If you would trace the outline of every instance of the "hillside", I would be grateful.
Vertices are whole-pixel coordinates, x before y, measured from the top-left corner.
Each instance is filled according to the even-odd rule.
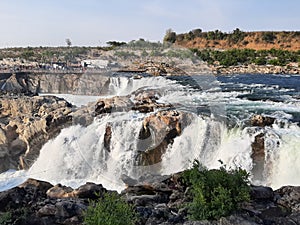
[[[273,49],[271,48],[293,51],[300,51],[300,31],[289,31],[275,32],[271,31],[259,32],[243,32],[237,28],[232,33],[226,33],[218,30],[206,32],[204,32],[200,29],[196,29],[187,33],[181,34],[177,34],[169,29],[166,34],[164,40],[165,41],[171,42],[183,47],[200,49],[204,49],[208,48],[225,50],[234,48],[241,49],[268,50]]]

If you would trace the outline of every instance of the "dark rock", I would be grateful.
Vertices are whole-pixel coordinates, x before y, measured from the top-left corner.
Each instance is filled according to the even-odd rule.
[[[15,209],[26,204],[25,200],[26,192],[23,188],[16,187],[9,190],[2,192],[0,192],[0,211],[5,211],[10,208],[13,209]]]
[[[56,206],[55,205],[51,205],[49,204],[47,205],[46,205],[38,210],[37,214],[39,217],[50,216],[55,216],[57,212]]]
[[[29,178],[31,179],[29,179],[22,184],[18,186],[21,188],[23,188],[28,192],[39,192],[43,195],[46,196],[46,191],[53,187],[53,185],[49,183],[44,181],[40,181],[33,179]]]
[[[265,157],[265,147],[264,143],[265,139],[264,136],[266,135],[263,133],[261,133],[257,135],[256,134],[254,142],[251,145],[252,149],[252,153],[251,157],[254,161],[264,161]]]
[[[294,212],[300,212],[300,187],[289,186],[285,186],[281,188],[277,190],[276,189],[276,193],[280,195],[280,197],[277,201],[277,203],[281,205],[291,209]]]
[[[272,189],[273,188],[261,186],[251,186],[251,189],[250,194],[252,199],[266,201],[273,201],[274,199],[274,193]]]
[[[107,125],[106,128],[104,136],[104,146],[109,153],[110,151],[110,146],[112,134],[112,129],[110,125]]]

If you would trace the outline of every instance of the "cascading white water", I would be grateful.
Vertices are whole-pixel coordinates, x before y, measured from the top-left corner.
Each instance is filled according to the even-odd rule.
[[[114,95],[123,96],[128,95],[135,91],[136,91],[141,88],[154,87],[159,89],[160,88],[166,88],[171,85],[176,85],[175,81],[168,80],[162,77],[143,77],[139,79],[124,77],[116,76],[118,77],[110,77],[109,82],[109,91],[108,95]]]
[[[211,118],[197,115],[197,110],[186,110],[194,114],[194,120],[183,130],[181,135],[175,138],[173,144],[169,145],[160,163],[146,169],[136,166],[135,161],[136,153],[139,149],[139,135],[143,119],[147,115],[132,111],[124,113],[115,113],[97,118],[89,127],[83,127],[76,125],[65,129],[54,139],[44,145],[37,160],[28,171],[9,172],[0,174],[0,191],[16,185],[30,177],[49,181],[54,184],[59,183],[76,187],[88,181],[102,184],[109,189],[121,190],[125,187],[121,178],[124,174],[135,179],[139,178],[152,169],[161,174],[168,174],[184,170],[190,166],[194,159],[198,159],[202,164],[209,168],[217,168],[221,166],[219,159],[228,167],[234,168],[241,167],[251,172],[254,166],[251,156],[252,152],[251,145],[257,132],[249,130],[251,128],[228,128],[224,122]],[[243,112],[250,109],[260,108],[276,110],[282,108],[292,111],[298,111],[297,105],[273,102],[252,102],[248,100],[236,98],[240,92],[196,92],[183,87],[175,81],[168,80],[162,77],[152,77],[137,79],[125,77],[110,77],[109,95],[127,95],[141,88],[156,88],[165,90],[159,101],[186,107],[186,108],[205,104],[209,106],[213,104],[223,104],[230,105],[230,110]],[[265,146],[266,152],[265,163],[261,180],[252,180],[257,184],[269,185],[275,188],[288,184],[300,185],[300,180],[297,179],[300,171],[300,153],[299,149],[300,139],[300,129],[297,125],[280,126],[276,124],[269,128],[265,128]],[[109,152],[104,146],[104,136],[107,125],[111,126],[112,134]],[[278,112],[280,118],[288,116]]]
[[[28,171],[29,176],[35,178],[49,181],[53,183],[63,183],[75,187],[88,181],[99,183],[110,189],[121,190],[124,188],[124,184],[120,179],[122,174],[132,175],[131,172],[136,145],[140,128],[141,120],[135,112],[127,113],[117,113],[96,119],[89,127],[82,127],[78,125],[64,129],[58,137],[53,140],[48,142],[42,149],[39,158]],[[107,125],[111,126],[112,131],[111,146],[110,150],[105,149],[104,144],[104,136]]]
[[[163,173],[168,174],[180,171],[189,168],[194,159],[199,160],[201,164],[210,169],[221,167],[220,159],[227,167],[236,168],[240,167],[250,172],[252,168],[251,149],[251,139],[247,132],[238,129],[228,130],[224,124],[219,122],[208,119],[209,118],[204,119],[200,117],[197,117],[190,126],[183,130],[183,134],[175,139],[173,145],[169,147],[163,158]],[[235,147],[239,145],[239,149]]]
[[[284,185],[300,185],[299,175],[300,173],[300,164],[299,166],[300,158],[300,128],[292,124],[289,128],[283,127],[285,128],[274,127],[274,131],[278,137],[277,146],[274,147],[268,150],[266,161],[269,162],[267,166],[271,167],[270,175],[266,178],[267,182],[265,184],[271,186],[276,189]],[[272,138],[274,141],[274,137],[269,137]]]

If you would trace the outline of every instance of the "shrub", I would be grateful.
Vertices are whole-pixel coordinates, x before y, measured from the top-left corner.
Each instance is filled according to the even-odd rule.
[[[262,40],[265,42],[269,43],[273,43],[276,38],[276,34],[273,32],[263,32],[262,35]]]
[[[134,209],[134,207],[128,204],[123,200],[115,193],[106,193],[101,199],[97,201],[93,201],[85,212],[84,215],[84,224],[87,225],[125,225],[123,224],[130,225],[134,225],[137,220],[137,215]]]
[[[0,224],[3,225],[7,225],[12,224],[12,214],[9,212],[3,212],[5,213],[0,213]]]
[[[192,197],[192,201],[188,205],[188,211],[190,218],[194,220],[217,219],[223,216],[227,216],[234,211],[237,210],[240,203],[245,201],[249,201],[250,197],[250,188],[248,184],[248,179],[249,175],[246,171],[241,169],[233,170],[228,170],[223,166],[218,170],[208,170],[200,166],[199,162],[195,160],[193,168],[184,172],[184,179],[191,187],[190,193]]]
[[[172,29],[168,29],[166,32],[166,33],[163,40],[164,43],[175,43],[176,39],[176,34],[173,30],[172,32]]]

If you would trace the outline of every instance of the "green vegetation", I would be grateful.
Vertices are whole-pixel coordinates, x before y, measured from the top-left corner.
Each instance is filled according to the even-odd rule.
[[[231,66],[240,65],[238,64],[243,64],[247,65],[252,63],[258,65],[275,65],[284,66],[292,62],[298,62],[300,59],[300,51],[295,52],[291,51],[275,49],[267,50],[263,50],[241,49],[235,49],[223,51],[214,50],[206,49],[205,50],[191,49],[194,53],[202,59],[210,64],[214,64],[215,62],[219,62],[219,64],[226,67]]]
[[[12,214],[9,212],[3,212],[5,213],[0,213],[0,224],[3,225],[8,225],[12,224]]]
[[[115,56],[123,58],[132,57],[136,57],[135,53],[134,52],[126,51],[116,51],[114,54]]]
[[[200,166],[199,162],[195,160],[193,168],[184,172],[184,179],[191,188],[190,195],[191,193],[192,201],[188,205],[188,211],[190,218],[194,220],[217,219],[221,217],[230,215],[233,211],[237,210],[240,203],[250,200],[250,187],[248,184],[248,179],[249,175],[246,171],[241,169],[233,170],[227,170],[224,166],[217,170],[208,170]]]
[[[115,193],[106,193],[100,200],[96,202],[92,202],[84,214],[84,224],[87,225],[134,225],[137,220],[137,215],[134,209],[134,207],[128,204],[123,200]]]
[[[125,42],[112,41],[109,41],[105,43],[109,45],[112,47],[119,47],[126,44]]]
[[[263,32],[262,35],[262,40],[265,42],[270,43],[274,43],[274,41],[276,38],[276,36],[274,32]]]

